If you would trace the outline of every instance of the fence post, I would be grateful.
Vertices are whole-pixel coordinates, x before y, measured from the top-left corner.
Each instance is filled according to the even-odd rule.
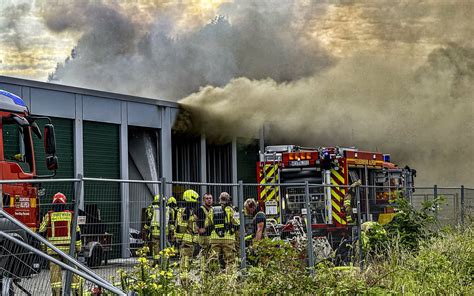
[[[78,174],[79,182],[75,182],[74,185],[75,185],[74,202],[73,219],[71,228],[70,233],[71,234],[69,256],[75,259],[76,248],[75,250],[76,242],[76,230],[78,226],[79,207],[79,203],[82,199],[81,197],[82,193],[83,181],[84,183],[82,174]],[[73,275],[70,270],[66,271],[66,275],[63,288],[63,295],[71,295],[71,285]],[[75,265],[70,262],[69,264],[72,268]]]
[[[312,224],[312,217],[310,201],[309,186],[309,185],[308,181],[305,181],[305,197],[307,221],[306,220],[307,238],[307,247],[308,263],[310,270],[310,274],[314,276],[314,258],[313,245]]]
[[[160,200],[159,198],[160,204],[160,235],[160,250],[162,250],[166,248],[166,230],[169,226],[164,224],[166,224],[166,213],[167,215],[166,206],[166,201],[165,203],[166,195],[166,178],[162,176],[161,181],[159,189],[160,187]]]
[[[464,185],[461,185],[461,229],[464,230],[464,226],[465,212],[465,190]]]
[[[437,201],[438,195],[438,186],[436,185],[434,185],[433,189],[434,201],[436,201],[435,208],[434,207],[435,214],[434,212],[436,221],[438,220],[438,205],[436,199]]]
[[[240,180],[238,183],[238,199],[239,221],[240,219],[239,234],[240,253],[241,261],[241,268],[243,271],[246,267],[246,259],[245,238],[246,235],[245,230],[245,223],[244,210],[243,203],[244,205],[243,196],[243,182]]]
[[[361,205],[360,192],[360,188],[358,185],[356,188],[356,193],[357,213],[357,234],[358,238],[359,256],[359,262],[360,270],[362,271],[364,267],[363,262],[363,247],[361,235],[361,226],[362,222],[361,215]]]

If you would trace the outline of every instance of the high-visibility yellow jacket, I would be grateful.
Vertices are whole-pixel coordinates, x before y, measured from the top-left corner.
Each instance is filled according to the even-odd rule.
[[[149,237],[150,235],[154,237],[161,235],[160,234],[160,206],[156,204],[152,204],[147,208],[146,212],[147,218],[147,224],[143,227],[148,230],[149,230]],[[166,207],[165,216],[165,225],[167,226],[165,230],[167,236],[168,232],[168,226],[170,218],[169,215],[169,207]]]
[[[210,237],[210,243],[218,243],[224,241],[235,241],[235,233],[238,229],[240,225],[240,221],[234,209],[230,206],[225,206],[223,209],[220,205],[219,207],[214,207],[210,209],[208,217],[208,223],[212,229]],[[217,211],[223,211],[224,218],[223,221],[217,221]]]
[[[176,238],[181,240],[185,242],[192,243],[197,240],[197,234],[198,232],[196,222],[197,218],[192,209],[189,214],[189,217],[185,217],[186,208],[179,208],[177,213],[176,220]]]
[[[54,245],[62,251],[68,253],[70,249],[71,235],[71,230],[73,218],[73,212],[66,210],[59,212],[49,211],[44,217],[40,225],[39,232],[42,233],[46,232],[47,240]],[[78,225],[76,229],[75,242],[76,252],[79,252],[82,246],[80,235],[80,229]],[[56,254],[52,249],[48,248],[48,254]]]

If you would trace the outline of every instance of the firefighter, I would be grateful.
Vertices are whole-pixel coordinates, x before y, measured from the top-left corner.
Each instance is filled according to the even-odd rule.
[[[158,194],[154,196],[152,204],[147,208],[146,212],[147,222],[144,227],[148,232],[148,238],[151,244],[152,257],[156,264],[160,257],[159,253],[160,251],[160,195]],[[165,219],[169,220],[168,216],[169,212],[168,207],[166,207],[165,212]],[[168,227],[165,227],[166,236],[168,233]],[[165,221],[165,225],[168,225],[168,221]]]
[[[72,232],[71,229],[73,221],[73,212],[66,209],[66,203],[67,199],[65,195],[59,192],[53,196],[53,210],[51,210],[44,216],[40,225],[39,232],[44,235],[46,235],[48,241],[59,249],[67,254],[69,254],[71,239],[75,239],[75,246],[76,254],[80,251],[82,246],[80,236],[80,230],[79,225],[76,229],[75,236],[72,236]],[[61,267],[51,262],[50,263],[50,282],[53,296],[58,295],[62,295],[62,280]],[[74,274],[72,281],[71,287],[73,295],[77,295],[79,291],[80,280],[78,276]],[[60,261],[61,257],[53,250],[47,247],[47,253]]]
[[[353,214],[352,208],[354,204],[353,200],[355,197],[355,188],[361,185],[361,180],[358,180],[349,186],[348,191],[344,197],[344,205],[347,224],[354,224],[354,221],[352,216]]]
[[[181,239],[180,250],[180,276],[183,281],[187,281],[190,265],[190,259],[192,258],[195,248],[195,237],[197,233],[196,221],[197,219],[196,214],[196,210],[199,194],[195,191],[190,189],[185,191],[183,194],[183,205],[178,210],[176,221],[177,228],[176,231],[176,235]]]
[[[203,197],[203,203],[197,211],[197,227],[199,236],[198,241],[201,249],[200,253],[201,265],[201,270],[204,271],[209,257],[209,253],[210,247],[209,238],[211,233],[210,228],[208,224],[208,220],[209,212],[212,207],[213,201],[213,196],[209,193],[205,193]]]
[[[176,199],[172,196],[167,200],[168,211],[169,209],[168,234],[168,241],[170,242],[171,246],[175,247],[177,250],[176,239],[176,218],[178,209],[177,208],[177,203]]]
[[[266,216],[264,212],[260,210],[255,199],[250,198],[246,200],[244,204],[245,222],[245,236],[246,246],[251,245],[253,241],[258,241],[266,237]]]
[[[235,262],[236,257],[235,234],[239,227],[240,222],[235,212],[230,203],[231,199],[230,195],[226,192],[222,192],[219,197],[220,205],[210,209],[209,214],[209,224],[212,230],[210,237],[210,251],[209,262],[210,268],[214,270],[219,264],[219,258],[222,254],[226,268],[230,268]]]

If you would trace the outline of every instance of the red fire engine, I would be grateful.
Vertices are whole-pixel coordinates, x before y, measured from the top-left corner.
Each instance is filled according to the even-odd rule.
[[[416,171],[408,167],[400,168],[390,162],[390,155],[377,152],[361,151],[355,148],[328,147],[306,148],[290,145],[286,146],[267,146],[264,152],[260,152],[260,158],[257,164],[258,198],[260,207],[264,209],[268,218],[272,218],[284,225],[291,217],[306,215],[305,198],[305,186],[300,185],[306,181],[310,184],[309,190],[312,219],[311,224],[315,235],[342,235],[349,229],[347,215],[344,202],[348,186],[359,180],[363,183],[360,188],[361,208],[362,221],[377,221],[384,224],[390,221],[393,216],[393,205],[390,201],[397,193],[409,198],[412,194],[413,182]]]
[[[55,155],[55,139],[54,128],[49,118],[30,115],[27,106],[21,98],[9,92],[0,89],[0,180],[18,180],[18,183],[0,184],[0,206],[8,213],[35,231],[39,226],[40,220],[39,203],[41,192],[44,192],[38,183],[27,183],[21,181],[37,178],[54,176],[58,165],[57,157]],[[0,240],[0,266],[4,272],[0,275],[0,279],[5,278],[16,278],[26,277],[39,271],[40,263],[39,257],[7,240]],[[34,153],[33,134],[39,138],[43,136],[37,123],[37,119],[46,119],[49,123],[44,126],[44,139],[47,169],[54,171],[50,176],[38,176]],[[0,230],[26,242],[31,245],[35,245],[35,241],[30,238],[25,232],[20,230],[6,218],[0,217]]]

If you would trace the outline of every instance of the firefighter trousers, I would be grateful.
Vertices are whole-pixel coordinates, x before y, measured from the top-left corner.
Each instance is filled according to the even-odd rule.
[[[227,269],[234,267],[236,262],[236,254],[237,256],[235,242],[234,240],[223,240],[216,242],[211,240],[210,247],[209,264],[209,268],[213,271],[217,270],[219,266],[219,259],[222,255],[224,262],[226,270]]]
[[[199,236],[199,244],[201,249],[200,252],[200,259],[201,271],[204,275],[206,273],[210,252],[210,243],[209,236]]]
[[[53,296],[57,295],[61,296],[62,288],[62,270],[60,266],[51,262],[50,263],[50,282]],[[72,280],[71,286],[72,294],[78,293],[80,286],[80,277],[75,274],[74,273]],[[53,258],[63,261],[60,259],[62,258],[57,255],[53,255]]]
[[[160,253],[159,255],[160,249],[160,238],[159,234],[157,235],[152,235],[151,238],[151,249],[152,257],[154,261],[158,260],[160,257]]]
[[[194,251],[195,247],[193,242],[190,242],[183,240],[180,247],[180,278],[184,280],[188,278],[188,274],[190,269],[190,262],[192,258]]]

